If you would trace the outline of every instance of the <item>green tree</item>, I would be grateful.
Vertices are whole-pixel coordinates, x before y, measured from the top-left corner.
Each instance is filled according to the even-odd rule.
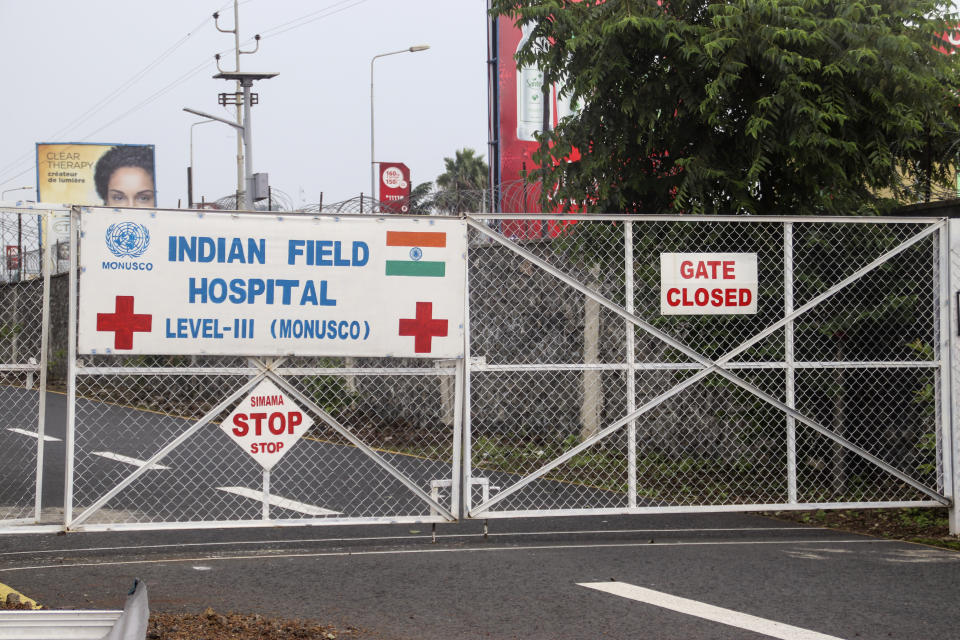
[[[428,181],[419,184],[411,190],[409,201],[409,214],[429,215],[433,206],[433,182]]]
[[[434,203],[441,211],[457,214],[467,211],[481,211],[484,191],[487,190],[489,173],[487,163],[472,149],[465,148],[456,151],[454,158],[444,157],[445,172],[437,177],[435,181],[439,191],[435,196]]]
[[[839,213],[876,212],[894,201],[916,200],[915,178],[923,184],[945,185],[956,164],[954,144],[958,138],[960,74],[953,58],[933,49],[941,35],[959,22],[948,3],[931,0],[606,0],[602,2],[571,0],[492,0],[491,13],[535,25],[531,38],[517,55],[519,64],[537,64],[548,82],[561,84],[584,108],[547,133],[537,158],[543,169],[534,177],[557,187],[543,190],[550,197],[596,211],[680,211],[694,213]],[[578,162],[563,162],[573,147],[584,153]]]

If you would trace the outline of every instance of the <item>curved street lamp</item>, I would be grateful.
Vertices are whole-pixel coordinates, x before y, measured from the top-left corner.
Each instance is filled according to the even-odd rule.
[[[423,51],[429,49],[430,45],[415,45],[408,48],[376,55],[371,59],[370,68],[370,149],[371,165],[370,169],[371,175],[371,213],[374,209],[372,203],[375,198],[375,166],[374,141],[374,61],[379,58],[402,53]]]

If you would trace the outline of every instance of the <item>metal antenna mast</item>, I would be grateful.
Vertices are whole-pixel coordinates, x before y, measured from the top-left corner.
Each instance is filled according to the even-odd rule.
[[[239,204],[239,195],[244,189],[244,158],[243,135],[243,110],[242,87],[240,81],[236,81],[234,99],[230,104],[236,105],[237,143],[237,200]],[[240,55],[257,53],[259,47],[260,35],[255,35],[256,47],[250,51],[241,51],[240,46],[239,17],[238,6],[240,0],[234,0],[234,29],[225,29],[221,28],[218,21],[220,12],[214,12],[213,16],[217,30],[224,33],[230,33],[234,34],[235,72],[240,73]],[[218,71],[224,73],[219,64],[220,57],[218,53],[216,56]]]

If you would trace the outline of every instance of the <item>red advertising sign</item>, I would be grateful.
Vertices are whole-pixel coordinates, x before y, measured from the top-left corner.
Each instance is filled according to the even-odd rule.
[[[20,267],[20,254],[19,247],[15,245],[6,245],[6,258],[7,270],[18,270]]]
[[[380,162],[379,198],[382,210],[391,213],[409,213],[409,201],[411,189],[409,168],[404,163],[394,163]]]
[[[549,88],[544,101],[543,73],[537,67],[525,66],[518,70],[515,55],[530,37],[530,27],[518,28],[508,16],[499,16],[494,21],[497,68],[496,102],[490,106],[497,111],[493,116],[498,144],[492,162],[496,164],[495,174],[500,186],[500,199],[497,210],[506,213],[541,213],[540,194],[543,185],[524,184],[523,177],[538,167],[532,158],[539,145],[534,136],[542,129],[546,109],[549,128],[555,127],[561,119],[573,113],[577,107],[560,95],[560,87],[554,85]],[[504,220],[501,229],[507,236],[521,238],[538,238],[544,235],[557,236],[560,232],[564,223],[531,220]],[[571,156],[571,161],[580,158],[576,149]]]

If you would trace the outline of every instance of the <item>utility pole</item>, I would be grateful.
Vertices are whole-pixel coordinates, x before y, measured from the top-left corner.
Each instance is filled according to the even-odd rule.
[[[245,172],[243,128],[244,122],[241,97],[242,87],[240,80],[235,83],[235,98],[231,103],[236,105],[237,143],[237,201],[236,206],[240,208],[239,195],[244,190]],[[234,24],[233,29],[222,29],[218,22],[219,12],[215,12],[213,16],[217,30],[224,33],[230,33],[234,34],[235,72],[240,73],[240,54],[252,54],[258,51],[260,37],[258,33],[255,37],[256,45],[252,51],[241,51],[240,46],[239,15],[238,6],[240,0],[234,0]],[[217,55],[218,69],[223,72],[219,67],[219,55]]]

